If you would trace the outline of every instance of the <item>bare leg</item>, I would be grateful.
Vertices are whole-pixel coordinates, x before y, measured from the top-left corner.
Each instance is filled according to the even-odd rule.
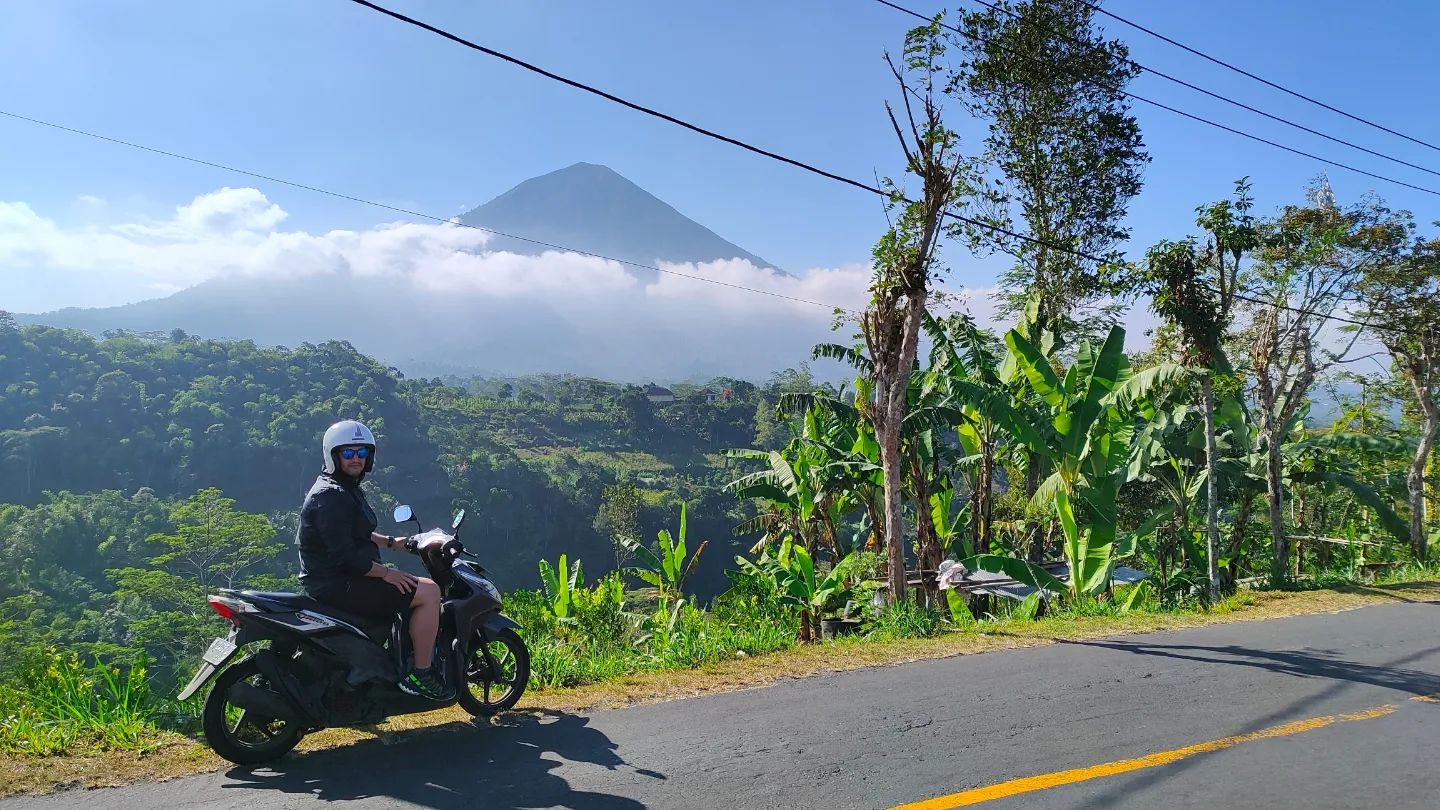
[[[414,653],[414,664],[417,669],[428,669],[432,662],[434,644],[438,633],[440,594],[438,586],[429,578],[420,578],[412,598],[412,613],[409,627]]]

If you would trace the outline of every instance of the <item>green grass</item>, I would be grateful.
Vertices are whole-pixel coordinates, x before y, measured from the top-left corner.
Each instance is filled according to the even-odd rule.
[[[869,624],[868,637],[875,640],[886,640],[908,638],[927,638],[940,634],[948,620],[948,614],[937,609],[924,606],[912,601],[906,601],[893,605],[889,605],[879,612]]]
[[[119,667],[85,663],[72,653],[58,653],[52,650],[31,652],[11,670],[6,682],[0,686],[0,752],[45,756],[65,752],[79,746],[132,750],[140,747],[157,731],[157,721],[169,706],[152,694],[143,666]]]
[[[522,591],[507,596],[507,614],[520,623],[531,650],[532,685],[539,689],[569,688],[647,672],[694,668],[719,661],[787,649],[795,643],[797,625],[760,600],[719,600],[713,610],[703,610],[690,601],[662,606],[651,599],[636,599],[633,593],[624,605],[579,602],[575,615],[562,620],[548,612],[541,594]]]

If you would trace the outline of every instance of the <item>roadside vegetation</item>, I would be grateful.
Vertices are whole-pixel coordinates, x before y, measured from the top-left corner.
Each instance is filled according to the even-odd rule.
[[[215,586],[293,587],[295,496],[321,430],[337,417],[361,417],[382,434],[376,506],[407,500],[432,518],[460,506],[493,523],[473,550],[494,555],[500,581],[540,586],[506,590],[506,607],[533,651],[530,705],[574,707],[689,694],[842,668],[1085,637],[1431,597],[1440,404],[1440,239],[1374,197],[1340,202],[1322,177],[1275,212],[1257,212],[1249,181],[1218,178],[1220,198],[1196,197],[1196,215],[1155,246],[1130,245],[1123,222],[1149,157],[1122,91],[1133,74],[1124,43],[1099,33],[1086,3],[1028,0],[962,16],[958,36],[936,22],[913,30],[889,63],[898,86],[890,114],[908,173],[894,180],[868,308],[813,354],[851,369],[845,385],[820,384],[801,366],[760,385],[724,378],[651,397],[644,388],[576,378],[411,380],[342,344],[269,349],[184,335],[88,337],[0,318],[0,672],[0,774],[69,773],[75,757],[158,755],[174,773],[210,762],[195,751],[197,705],[169,700],[221,625],[203,599]],[[947,263],[966,249],[1012,257],[1002,295],[1010,329],[986,329],[940,293]],[[1141,352],[1116,322],[1124,306],[1150,306],[1161,322]],[[946,122],[964,111],[987,126],[983,144],[964,144]],[[1360,345],[1382,359],[1363,375],[1348,364]],[[1116,584],[1119,566],[1146,573],[1139,583]],[[1038,46],[1054,51],[1040,61],[1016,55]],[[1065,32],[1066,48],[1035,31]],[[334,731],[306,745],[348,740]]]

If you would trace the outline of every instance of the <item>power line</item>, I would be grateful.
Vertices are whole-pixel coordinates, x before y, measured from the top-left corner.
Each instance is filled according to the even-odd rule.
[[[37,125],[175,159],[239,174],[307,191],[450,225],[465,227],[554,249],[578,254],[644,269],[852,314],[859,314],[852,310],[811,300],[616,258],[529,238],[335,191],[137,143],[0,109],[0,115]],[[468,42],[456,36],[374,5],[366,0],[352,1],[411,23],[478,50],[517,63],[531,70],[705,135],[878,195],[890,196],[880,189],[708,130],[557,75],[486,48]],[[950,218],[996,233],[1036,244],[1089,261],[1104,264],[1107,259],[955,213],[947,213]],[[1277,304],[1281,309],[1362,326],[1367,324],[1339,316]],[[1269,306],[1275,303],[1236,294],[1236,298]]]
[[[474,50],[496,57],[551,79],[693,131],[747,150],[878,195],[890,196],[879,188],[819,168],[807,163],[732,138],[582,83],[559,75],[496,50],[476,44],[457,35],[365,0],[351,0],[358,4],[430,32]],[[1100,264],[1106,264],[1108,260],[1067,246],[1054,243],[955,213],[947,213],[950,218],[977,227]],[[1293,312],[1363,326],[1367,324],[1340,316],[1273,303],[1237,294],[1236,298]],[[1301,152],[1296,153],[1345,168],[1350,168]],[[1436,195],[1440,193],[1411,186]],[[907,204],[915,202],[902,197]]]
[[[1440,151],[1440,146],[1405,134],[1362,117],[1358,116],[1259,76],[1246,70],[1186,45],[1137,23],[1110,12],[1087,0],[1079,0],[1093,10],[1209,61],[1280,91],[1355,121],[1372,127],[1433,150]]]
[[[1180,78],[1141,63],[1127,57],[1123,61],[1140,70],[1207,96],[1296,129],[1386,160],[1440,177],[1440,172],[1363,146],[1309,127],[1199,86]],[[1001,11],[1020,19],[1014,12],[983,0],[974,0],[980,5],[992,10]],[[1072,37],[1064,36],[1073,43],[1082,44]],[[1065,36],[1051,29],[1046,28],[1052,34]],[[1088,3],[1084,4],[1099,11],[1100,9]],[[886,1],[886,5],[896,6]]]
[[[880,188],[818,167],[812,164],[777,153],[720,133],[545,69],[497,50],[476,43],[424,22],[365,0],[352,0],[352,2],[424,30],[471,49],[502,60],[534,73],[697,133],[829,179],[887,198],[889,194]],[[949,212],[949,218],[1015,238],[1044,244],[1039,240],[996,225]],[[1105,261],[1064,246],[1051,245],[1052,248],[1090,261]],[[912,203],[909,199],[902,198],[903,202]]]
[[[1102,89],[1160,108],[1189,119],[1278,149],[1345,170],[1429,194],[1440,196],[1440,191],[1416,185],[1323,157],[1252,134],[1117,87],[1067,71],[1075,78]],[[1440,172],[1404,161],[1290,121],[1212,92],[1127,59],[1129,64],[1208,95],[1302,130],[1391,161],[1439,176]],[[875,0],[880,4],[928,22],[932,19],[914,10],[887,0]],[[1042,62],[1038,58],[1018,52],[1000,43],[984,41],[1010,54],[1037,63]],[[975,40],[980,38],[955,26],[941,22],[942,27]],[[1049,34],[1075,42],[1073,38],[1044,26],[1038,26]],[[1015,14],[983,0],[975,0],[979,4],[989,9]]]
[[[365,0],[351,0],[360,5],[427,31],[466,47],[507,62],[550,79],[700,134],[746,150],[867,191],[883,193],[878,189],[852,179],[820,169],[814,166],[713,131],[553,72],[499,51],[476,43],[419,20]]]
[[[1,116],[174,159],[242,175],[290,187],[436,222],[442,224],[468,228],[549,248],[614,262],[639,268],[856,315],[861,314],[850,309],[811,300],[667,269],[572,248],[409,209],[233,166],[93,132],[0,109]],[[1054,244],[998,226],[950,213],[952,218],[1018,239],[1042,245],[1087,260],[1103,264],[1107,260],[1062,245]],[[1282,305],[1238,293],[1232,293],[1237,299],[1364,327],[1370,324],[1334,315]],[[882,194],[878,189],[868,189]]]
[[[638,268],[676,276],[852,314],[860,314],[850,309],[772,291],[755,288],[572,248],[481,226],[464,223],[457,220],[417,211],[327,189],[137,143],[0,109],[0,115],[37,125],[91,138],[126,147],[295,188],[444,224],[468,228],[557,250],[618,263]]]

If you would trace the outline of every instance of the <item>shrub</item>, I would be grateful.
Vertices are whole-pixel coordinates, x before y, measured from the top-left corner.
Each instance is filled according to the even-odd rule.
[[[86,664],[75,654],[51,650],[29,653],[11,669],[6,683],[0,686],[0,750],[16,753],[45,755],[64,752],[82,742],[109,749],[132,749],[140,746],[155,729],[155,719],[161,703],[151,694],[144,666],[115,667],[100,663]]]
[[[924,606],[909,600],[903,600],[897,603],[888,605],[880,611],[871,624],[869,636],[875,638],[918,638],[935,636],[940,632],[944,617],[940,610]]]

